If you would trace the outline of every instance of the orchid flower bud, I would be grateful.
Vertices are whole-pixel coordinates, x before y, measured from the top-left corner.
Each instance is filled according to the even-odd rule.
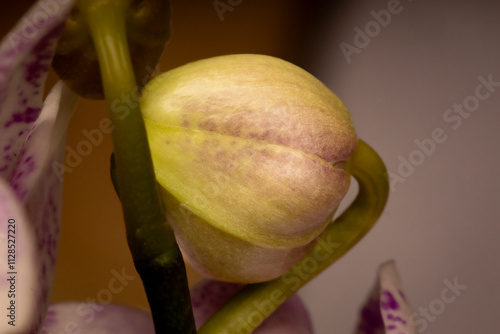
[[[306,255],[329,222],[350,184],[350,176],[344,166],[356,147],[357,139],[349,112],[340,99],[309,73],[290,63],[273,57],[260,55],[230,55],[207,59],[188,64],[156,77],[145,88],[141,104],[149,139],[157,180],[163,189],[169,222],[174,228],[179,245],[192,265],[203,274],[217,280],[247,283],[263,281],[278,277]]]

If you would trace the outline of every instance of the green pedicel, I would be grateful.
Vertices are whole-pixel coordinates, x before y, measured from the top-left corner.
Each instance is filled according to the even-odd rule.
[[[92,35],[100,66],[105,96],[110,111],[109,115],[115,127],[113,132],[114,156],[116,163],[116,175],[126,226],[128,243],[138,272],[143,282],[151,309],[156,333],[196,333],[184,263],[172,230],[165,220],[165,214],[157,187],[143,120],[138,102],[125,113],[115,113],[112,104],[126,96],[130,96],[138,86],[135,79],[126,38],[125,13],[131,1],[104,0],[102,1],[88,0],[79,2],[77,6],[84,16]]]

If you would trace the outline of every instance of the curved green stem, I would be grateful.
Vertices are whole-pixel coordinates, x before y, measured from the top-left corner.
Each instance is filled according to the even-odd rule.
[[[209,320],[197,333],[202,334],[249,333],[261,323],[265,318],[299,289],[346,253],[369,231],[380,216],[385,206],[389,192],[389,187],[385,165],[375,151],[360,139],[357,148],[348,163],[347,168],[358,182],[359,186],[359,192],[353,203],[334,222],[329,225],[313,250],[300,262],[279,278],[263,283],[247,285],[241,290]]]
[[[77,4],[89,27],[99,62],[105,95],[114,128],[113,132],[114,154],[116,166],[116,176],[126,227],[128,244],[137,270],[143,281],[153,317],[156,333],[196,333],[189,294],[189,290],[183,260],[172,230],[166,222],[166,217],[157,186],[144,124],[138,101],[139,89],[135,79],[127,42],[125,22],[126,11],[131,0],[84,0]]]

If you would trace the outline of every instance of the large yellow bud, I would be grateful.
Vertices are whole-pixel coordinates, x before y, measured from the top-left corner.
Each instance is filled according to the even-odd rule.
[[[207,59],[188,64],[158,76],[146,86],[141,104],[150,143],[157,180],[164,190],[164,196],[169,221],[175,230],[178,243],[192,265],[204,275],[219,280],[249,283],[269,280],[282,274],[306,254],[329,222],[350,184],[350,176],[345,169],[345,163],[354,151],[357,139],[349,113],[343,103],[317,79],[297,66],[276,58],[260,55],[231,55]]]

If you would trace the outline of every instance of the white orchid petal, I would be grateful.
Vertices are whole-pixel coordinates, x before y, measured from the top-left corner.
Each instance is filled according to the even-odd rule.
[[[379,269],[380,299],[380,310],[385,326],[386,334],[416,334],[416,332],[409,320],[413,311],[412,310],[402,290],[402,284],[393,261],[389,261],[381,265]]]
[[[11,186],[17,194],[21,201],[29,201],[32,196],[37,197],[38,191],[37,185],[44,170],[49,166],[62,182],[62,175],[52,168],[52,163],[54,155],[59,154],[57,161],[61,161],[60,156],[63,152],[56,152],[65,138],[66,129],[76,106],[78,97],[60,80],[52,90],[44,103],[43,110],[40,115],[29,134],[25,144],[18,159],[10,181]]]
[[[36,304],[33,295],[33,291],[38,289],[38,282],[37,267],[32,265],[36,262],[37,254],[35,250],[35,237],[23,208],[10,188],[4,181],[0,178],[0,241],[1,257],[0,268],[0,303],[4,314],[0,323],[0,333],[23,334],[28,333],[35,325]]]
[[[0,45],[0,150],[1,154],[0,165],[0,177],[5,180],[10,177],[27,135],[41,110],[44,85],[59,34],[73,1],[50,2],[42,1],[35,4],[16,26],[4,39]]]
[[[61,214],[62,190],[61,175],[56,173],[51,166],[54,161],[64,161],[65,136],[67,124],[75,108],[77,99],[76,95],[61,82],[56,85],[47,98],[41,114],[23,150],[21,157],[13,175],[23,175],[15,180],[11,180],[11,186],[19,192],[24,189],[28,195],[23,197],[26,210],[32,224],[30,228],[35,231],[36,241],[36,251],[38,255],[36,260],[38,289],[33,292],[37,303],[38,326],[42,323],[49,300],[55,269],[59,238]]]
[[[64,303],[51,304],[48,311],[44,326],[41,334],[60,333],[110,334],[154,334],[154,328],[151,315],[147,312],[115,304],[103,305],[95,303],[79,302],[68,302]]]
[[[357,329],[356,334],[382,333],[389,334],[416,334],[415,330],[409,320],[413,311],[412,310],[402,291],[402,285],[397,272],[395,263],[391,260],[380,265],[378,272],[378,279],[361,312],[361,318]]]
[[[23,319],[31,319],[30,327],[31,333],[38,333],[46,311],[50,294],[55,268],[60,227],[62,183],[59,176],[52,168],[52,162],[56,160],[62,161],[64,152],[66,127],[75,108],[77,97],[61,82],[56,85],[47,98],[41,113],[26,142],[13,172],[13,177],[10,181],[10,187],[18,195],[10,199],[27,218],[19,219],[18,226],[20,230],[30,234],[30,238],[23,238],[24,242],[15,249],[19,252],[26,252],[34,255],[25,257],[23,264],[25,268],[18,273],[23,276],[28,275],[31,286],[22,288],[24,308],[29,310],[28,305],[32,308],[29,314]],[[26,333],[29,331],[22,331],[18,333]]]
[[[51,168],[51,163],[55,158],[60,159],[64,152],[64,140],[65,130],[76,100],[72,93],[58,83],[42,109],[42,101],[44,85],[59,35],[73,2],[70,0],[63,3],[42,1],[36,3],[5,38],[0,45],[0,148],[2,155],[0,162],[0,179],[2,183],[3,204],[1,208],[2,220],[0,226],[7,226],[9,217],[3,218],[13,209],[19,236],[15,254],[20,256],[17,265],[19,280],[15,301],[19,306],[16,318],[17,325],[8,327],[3,333],[39,333],[48,303],[54,272],[60,226],[61,182]],[[8,265],[6,257],[0,264],[3,267]],[[3,295],[0,299],[10,298]],[[6,322],[2,322],[0,326],[4,326]]]

